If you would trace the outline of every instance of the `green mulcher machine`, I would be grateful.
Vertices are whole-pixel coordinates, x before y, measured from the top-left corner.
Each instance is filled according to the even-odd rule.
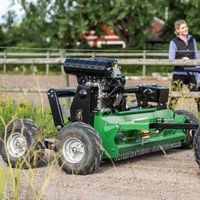
[[[167,108],[168,96],[169,92],[168,88],[155,85],[145,85],[125,86],[125,77],[115,59],[99,58],[92,59],[72,58],[67,58],[64,63],[64,69],[66,73],[77,75],[78,88],[52,89],[48,90],[48,97],[54,123],[58,130],[53,146],[57,156],[58,162],[61,167],[66,173],[73,174],[90,174],[98,167],[102,160],[109,159],[116,161],[133,157],[152,152],[181,147],[188,148],[192,148],[194,143],[195,158],[200,167],[200,137],[199,120],[192,113],[182,110],[173,111]],[[42,156],[45,148],[49,146],[47,141],[43,139],[42,134],[38,126],[32,121],[28,119],[17,119],[10,122],[1,133],[1,137],[0,152],[5,162],[14,167],[19,166],[25,167],[36,166],[39,160]],[[60,102],[60,98],[73,98],[67,120]],[[131,94],[135,95],[135,100],[128,104],[127,96]]]

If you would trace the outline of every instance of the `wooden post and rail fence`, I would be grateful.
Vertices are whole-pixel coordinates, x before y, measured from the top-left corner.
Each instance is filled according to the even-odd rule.
[[[44,53],[16,52],[10,52],[8,51],[0,52],[0,67],[3,66],[3,74],[7,74],[7,65],[46,65],[46,71],[47,76],[50,70],[50,65],[54,64],[60,65],[62,74],[63,74],[63,64],[66,57],[82,57],[86,58],[97,57],[102,57],[117,58],[119,65],[133,65],[142,67],[142,75],[146,77],[146,68],[149,66],[191,66],[200,66],[200,60],[168,60],[167,58],[168,54],[166,53],[149,52],[145,50],[140,52],[115,52],[109,53],[111,52],[92,51],[88,52],[86,51],[80,52],[82,51],[76,52],[68,52],[64,50],[59,50],[61,51],[55,53],[48,51]],[[37,92],[44,93],[48,91],[46,90],[38,91],[38,90],[18,88],[8,89],[0,87],[0,92],[16,92],[39,93]],[[200,92],[191,92],[183,96],[186,98],[196,98],[200,97]],[[174,96],[179,97],[181,96],[180,92],[170,92],[170,96]],[[67,86],[69,81],[65,75]]]
[[[63,65],[65,57],[83,57],[87,58],[96,57],[102,57],[117,58],[119,65],[140,65],[142,68],[142,75],[146,77],[146,66],[154,65],[159,66],[172,66],[176,65],[193,66],[200,65],[200,61],[196,60],[190,60],[186,61],[180,60],[169,61],[167,58],[169,54],[167,52],[147,51],[148,50],[138,51],[115,51],[111,52],[103,50],[101,51],[82,50],[69,52],[66,50],[62,49],[57,52],[51,52],[48,50],[45,52],[10,52],[8,51],[0,52],[0,65],[3,65],[3,73],[6,74],[7,72],[7,65],[46,65],[46,74],[48,75],[50,68],[50,64],[56,64]]]
[[[127,64],[140,65],[142,66],[142,75],[145,76],[146,74],[146,65],[157,65],[156,59],[157,61],[158,59],[157,58],[167,58],[168,54],[167,52],[154,52],[145,50],[141,51],[123,51],[115,51],[97,50],[93,51],[89,50],[66,50],[62,49],[56,52],[48,50],[45,52],[14,52],[7,50],[3,52],[0,52],[0,65],[3,65],[3,73],[6,74],[7,72],[7,65],[16,65],[20,64],[37,65],[41,64],[46,65],[45,70],[46,74],[48,74],[50,70],[50,65],[53,64],[63,64],[64,58],[67,57],[85,57],[89,58],[94,57],[105,57],[116,58],[120,58],[122,59],[118,59],[120,64],[126,65]],[[152,60],[150,64],[148,61],[143,64],[141,64],[142,60],[150,59],[155,58],[155,62]]]

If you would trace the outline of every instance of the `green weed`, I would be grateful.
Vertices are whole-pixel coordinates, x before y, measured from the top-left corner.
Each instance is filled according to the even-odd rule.
[[[16,100],[18,101],[13,101],[10,96],[5,96],[4,99],[0,96],[0,117],[4,120],[0,120],[0,129],[3,129],[4,126],[3,121],[7,124],[12,120],[14,119],[21,118],[31,119],[38,124],[45,138],[46,137],[51,137],[55,135],[56,134],[56,130],[54,126],[53,121],[51,114],[50,109],[44,109],[43,107],[39,107],[35,105],[30,101],[22,99],[23,98]]]

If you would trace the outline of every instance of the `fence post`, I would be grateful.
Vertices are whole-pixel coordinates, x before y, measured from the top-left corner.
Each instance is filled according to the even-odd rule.
[[[92,54],[92,58],[95,58],[95,51],[93,51]]]
[[[49,64],[46,64],[46,75],[50,74],[49,73]],[[47,54],[46,56],[48,60],[50,57],[50,53],[48,49]]]
[[[143,65],[142,70],[142,76],[146,76],[146,65]],[[145,61],[146,57],[146,50],[143,50],[143,58]]]
[[[68,75],[64,72],[64,66],[65,65],[61,64],[61,71],[63,78],[64,78],[66,87],[69,87],[69,79]],[[65,49],[60,49],[60,56],[61,60],[64,60],[65,56],[65,52],[66,54]]]
[[[60,49],[60,59],[63,60],[65,56],[65,50],[64,49]],[[64,72],[64,67],[62,63],[61,66],[61,73],[63,77],[65,73]]]
[[[7,71],[6,68],[6,64],[4,64],[3,67],[3,72],[5,75]],[[7,51],[5,49],[4,54],[4,59],[6,62],[7,56]]]

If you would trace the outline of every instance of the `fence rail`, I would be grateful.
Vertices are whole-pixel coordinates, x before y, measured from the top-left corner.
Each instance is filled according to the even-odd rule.
[[[116,53],[102,52],[66,52],[65,55],[67,57],[72,57],[76,56],[85,57],[103,57],[101,56],[108,57],[144,57],[144,55],[147,57],[167,57],[168,55],[168,53],[155,53],[147,52],[143,51],[145,52],[134,53],[124,52],[126,53],[120,52]],[[47,51],[49,52],[43,53],[33,53],[27,52],[23,53],[17,52],[0,52],[0,57],[5,57],[6,54],[6,57],[47,57],[48,53],[51,57],[60,57],[60,53],[54,53]]]
[[[48,89],[41,89],[37,90],[39,89],[29,88],[0,88],[0,93],[47,93],[48,91]],[[182,98],[180,97],[189,98],[200,98],[200,92],[182,92],[170,91],[169,96],[172,97],[177,97]]]
[[[45,51],[47,52],[10,52],[8,51],[0,52],[0,65],[2,65],[4,74],[8,73],[7,72],[7,65],[46,65],[46,74],[48,74],[50,69],[50,65],[55,64],[62,66],[66,57],[82,57],[86,58],[97,57],[108,57],[117,58],[119,65],[136,65],[142,67],[142,73],[144,77],[146,74],[146,67],[152,65],[160,67],[161,66],[200,66],[200,60],[167,60],[168,54],[169,53],[165,52],[141,51],[135,52],[125,51],[115,51],[111,52],[105,51],[86,51],[82,50],[76,51],[61,50],[57,52]],[[0,93],[47,93],[48,89],[43,89],[37,90],[39,89],[25,88],[0,88]],[[169,95],[171,97],[180,97],[184,96],[184,98],[200,98],[200,92],[190,92],[186,93],[178,92],[173,92],[171,91]],[[63,67],[61,67],[62,73],[63,71]]]
[[[117,59],[119,64],[128,65],[161,65],[176,66],[196,66],[200,65],[200,60],[177,60],[159,59]],[[31,59],[33,58],[30,58],[26,59],[0,59],[0,64],[41,64],[63,64],[65,59],[63,58],[39,58]]]
[[[188,61],[180,60],[175,60],[171,61],[167,59],[168,53],[166,52],[150,51],[146,50],[142,51],[116,51],[103,51],[81,50],[60,50],[56,52],[52,51],[40,52],[10,52],[8,51],[0,52],[0,65],[3,65],[3,73],[6,74],[7,72],[7,65],[21,65],[19,64],[26,65],[24,64],[31,65],[46,65],[46,74],[48,74],[50,70],[50,65],[54,64],[63,65],[65,57],[82,57],[86,58],[97,57],[109,57],[116,58],[120,65],[138,65],[142,67],[142,75],[145,76],[146,74],[146,66],[154,65],[155,66],[175,66],[173,65],[182,66],[180,65],[189,66],[200,66],[200,60],[186,60]],[[62,66],[61,69],[62,71]]]

